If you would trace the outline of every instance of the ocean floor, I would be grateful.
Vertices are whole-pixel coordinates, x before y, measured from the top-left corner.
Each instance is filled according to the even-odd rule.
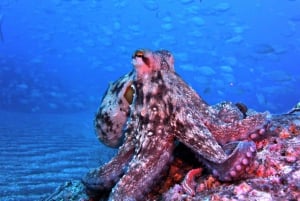
[[[93,125],[94,113],[80,113],[59,115],[55,114],[36,114],[16,113],[0,111],[0,149],[1,153],[0,162],[0,201],[26,201],[39,200],[52,194],[57,187],[67,181],[81,178],[90,168],[94,168],[111,159],[115,151],[99,143],[94,134]]]

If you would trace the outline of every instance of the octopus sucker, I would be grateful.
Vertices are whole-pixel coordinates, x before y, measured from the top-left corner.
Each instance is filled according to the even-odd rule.
[[[212,170],[213,175],[222,181],[228,181],[235,180],[235,178],[243,176],[244,172],[242,171],[245,170],[252,161],[253,157],[255,157],[256,153],[256,147],[254,142],[250,141],[246,142],[244,141],[240,142],[235,142],[229,143],[227,144],[223,147],[228,154],[228,159],[220,164],[214,163],[207,161],[205,163],[208,168]],[[202,160],[207,160],[205,159],[199,159]]]
[[[247,176],[245,170],[251,165],[256,153],[256,146],[253,140],[263,136],[268,126],[267,114],[261,113],[249,113],[246,105],[224,102],[211,106],[207,103],[174,71],[174,58],[170,51],[164,50],[153,51],[144,49],[136,50],[132,57],[133,70],[111,84],[103,97],[95,119],[96,134],[101,141],[108,146],[119,147],[118,154],[108,163],[98,169],[87,174],[82,180],[86,187],[87,191],[100,194],[105,191],[110,191],[108,200],[133,200],[137,201],[144,200],[147,194],[161,178],[163,173],[172,161],[175,147],[181,144],[189,148],[199,161],[219,180],[228,182],[241,179]]]

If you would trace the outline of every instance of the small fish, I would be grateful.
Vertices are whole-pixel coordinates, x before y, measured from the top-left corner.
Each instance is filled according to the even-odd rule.
[[[275,50],[271,45],[267,44],[261,44],[257,45],[254,49],[254,51],[258,54],[271,54],[275,52]]]
[[[2,29],[3,15],[0,15],[0,40],[3,44],[4,41],[4,38],[2,30]]]

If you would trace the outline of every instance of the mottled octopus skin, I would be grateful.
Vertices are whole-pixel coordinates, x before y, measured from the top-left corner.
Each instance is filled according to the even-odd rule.
[[[97,135],[100,141],[101,141],[108,146],[113,147],[118,147],[122,143],[123,135],[123,129],[124,125],[128,118],[129,114],[129,107],[130,103],[126,99],[123,94],[125,94],[127,88],[131,86],[133,79],[134,72],[131,72],[123,76],[113,83],[110,84],[104,95],[97,113],[94,123],[96,130]]]
[[[116,156],[108,163],[93,172],[88,173],[82,180],[88,190],[99,191],[112,189],[108,200],[143,200],[144,196],[159,179],[163,171],[172,160],[173,151],[177,141],[184,144],[192,150],[206,165],[216,177],[223,181],[228,181],[238,179],[244,174],[243,170],[250,164],[256,153],[256,146],[252,140],[264,132],[264,127],[267,123],[266,115],[260,113],[244,117],[242,112],[234,104],[226,102],[210,107],[192,88],[188,86],[174,70],[174,59],[170,52],[163,50],[153,52],[148,50],[137,50],[133,56],[134,71],[119,79],[110,86],[103,99],[95,120],[96,130],[100,140],[110,146],[117,146],[123,142]],[[128,88],[133,89],[134,93],[132,102],[125,98]]]

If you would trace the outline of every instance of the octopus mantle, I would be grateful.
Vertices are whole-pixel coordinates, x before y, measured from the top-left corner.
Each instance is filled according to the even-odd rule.
[[[247,172],[255,157],[257,148],[253,140],[262,138],[268,126],[267,114],[250,111],[242,104],[236,104],[225,102],[212,106],[208,105],[191,87],[187,85],[175,71],[173,54],[165,50],[156,51],[144,50],[137,50],[132,56],[133,71],[125,75],[110,85],[103,98],[95,119],[95,126],[97,135],[100,141],[109,146],[119,148],[117,155],[108,163],[97,169],[88,173],[82,180],[90,197],[96,200],[108,196],[108,200],[144,200],[147,193],[149,193],[169,169],[170,165],[173,161],[176,151],[182,146],[189,150],[194,158],[206,167],[213,176],[220,181],[240,180],[248,176]],[[188,184],[185,189],[191,194],[196,193]],[[190,175],[200,174],[202,170],[198,169]]]

